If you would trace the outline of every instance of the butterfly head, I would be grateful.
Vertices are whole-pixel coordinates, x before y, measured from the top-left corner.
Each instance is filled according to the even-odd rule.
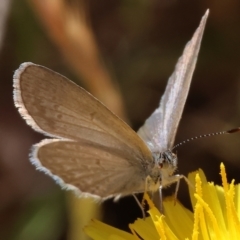
[[[168,151],[157,153],[153,153],[153,157],[155,162],[155,166],[158,168],[160,173],[163,174],[165,173],[166,174],[169,176],[171,176],[174,172],[176,170],[178,161],[177,156],[176,154],[169,150],[166,150]]]
[[[157,158],[154,158],[156,164],[158,164],[159,168],[163,170],[167,170],[169,173],[169,175],[172,175],[174,172],[176,170],[178,161],[177,156],[176,154],[169,150],[160,153]]]
[[[147,186],[148,191],[150,191],[154,192],[158,190],[160,186],[165,187],[163,186],[169,185],[169,179],[173,174],[177,167],[177,156],[172,151],[168,150],[164,152],[156,152],[152,154],[155,164],[154,162],[154,167],[152,167],[146,180]]]

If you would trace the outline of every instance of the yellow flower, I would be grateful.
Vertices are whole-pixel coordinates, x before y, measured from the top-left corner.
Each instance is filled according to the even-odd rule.
[[[169,198],[163,201],[165,216],[161,215],[159,211],[155,207],[147,194],[143,195],[149,206],[149,217],[145,219],[137,219],[134,223],[129,225],[131,232],[131,234],[107,225],[97,220],[92,220],[91,222],[84,230],[93,240],[134,240],[138,239],[151,240],[168,240],[166,239],[175,240],[183,239],[202,240],[224,240],[228,239],[235,240],[240,239],[240,185],[234,185],[234,180],[228,185],[224,164],[221,164],[220,169],[221,169],[220,174],[222,178],[222,186],[217,186],[212,183],[208,183],[202,170],[189,174],[188,179],[189,177],[190,182],[195,182],[195,191],[189,187],[191,200],[194,207],[194,214],[178,202],[173,207],[173,199]]]

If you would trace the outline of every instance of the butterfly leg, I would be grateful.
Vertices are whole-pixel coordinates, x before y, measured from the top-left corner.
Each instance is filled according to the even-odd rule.
[[[160,181],[159,194],[159,200],[160,198],[159,205],[159,210],[162,215],[163,213],[163,203],[162,188],[162,184]]]
[[[142,212],[143,219],[145,220],[146,217],[143,205],[142,206],[142,202],[141,204],[140,202],[135,194],[134,193],[132,194],[137,203],[140,208]]]
[[[188,179],[183,175],[175,174],[177,175],[174,175],[168,178],[168,184],[171,184],[176,182],[176,184],[174,196],[174,205],[176,204],[178,189],[179,191],[180,181],[183,177],[187,183],[188,181]]]
[[[176,204],[177,195],[179,188],[180,184],[180,180],[183,179],[184,179],[187,184],[191,187],[194,188],[190,181],[188,180],[186,176],[177,174],[175,175],[174,175],[168,178],[167,184],[169,184],[169,185],[173,183],[176,183],[176,186],[174,196],[174,204]]]
[[[180,179],[178,179],[175,189],[174,198],[174,205],[176,205],[177,195],[179,189],[180,183]]]
[[[150,195],[150,199],[153,201],[154,194],[155,193],[151,191],[149,194]]]
[[[176,204],[177,194],[179,189],[180,183],[180,179],[182,179],[183,178],[188,185],[190,187],[194,189],[194,187],[190,181],[189,182],[188,178],[183,175],[179,175],[179,180],[177,182],[175,190],[174,199],[174,204]]]
[[[152,181],[150,177],[151,176],[147,176],[146,180],[145,181],[145,187],[144,194],[148,194],[149,195],[150,193],[150,197],[152,201],[154,197],[154,192],[150,191],[149,193],[148,189],[149,191],[149,182],[150,182]],[[140,203],[142,211],[144,211],[145,204],[145,200],[143,196],[142,202]],[[135,197],[136,199],[136,196]],[[145,216],[145,213],[144,214]]]
[[[149,182],[151,178],[148,176],[147,177],[145,181],[145,187],[144,194],[148,192],[149,186]],[[144,205],[144,200],[143,198],[141,205],[142,204],[143,207]]]

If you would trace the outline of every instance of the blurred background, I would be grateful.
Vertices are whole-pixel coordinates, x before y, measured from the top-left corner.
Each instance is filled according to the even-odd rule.
[[[12,77],[14,72],[22,62],[30,61],[50,68],[64,75],[85,88],[107,105],[114,112],[126,121],[136,130],[140,127],[157,106],[177,60],[199,23],[207,8],[210,12],[192,84],[176,139],[176,143],[196,135],[234,128],[240,125],[240,1],[231,0],[227,1],[154,0],[120,1],[103,0],[99,1],[67,0],[20,0],[16,1],[0,0],[0,211],[0,239],[69,240],[86,239],[82,233],[82,227],[94,216],[112,225],[128,231],[128,224],[141,215],[141,211],[132,197],[126,197],[115,203],[110,199],[100,206],[95,204],[90,200],[77,200],[70,194],[63,191],[48,177],[36,171],[29,162],[28,155],[32,144],[39,142],[44,136],[33,131],[20,116],[13,103],[12,92]],[[177,149],[179,164],[178,172],[184,174],[202,168],[209,180],[220,184],[219,167],[220,162],[225,162],[229,181],[233,178],[240,182],[240,134],[233,134],[194,141]],[[185,182],[180,185],[179,198],[186,206],[190,206]],[[173,193],[171,188],[165,191],[165,195]]]

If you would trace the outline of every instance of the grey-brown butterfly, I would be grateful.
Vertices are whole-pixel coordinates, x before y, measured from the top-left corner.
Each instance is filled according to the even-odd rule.
[[[169,79],[167,87],[158,107],[139,130],[137,134],[125,123],[88,92],[63,76],[44,67],[30,63],[23,63],[14,74],[14,102],[21,115],[32,128],[51,137],[33,146],[31,154],[31,162],[40,170],[51,176],[59,184],[64,188],[73,190],[81,196],[90,196],[101,199],[112,197],[118,198],[122,196],[147,191],[155,192],[160,188],[179,181],[183,176],[174,174],[177,167],[177,157],[171,150],[185,103],[196,62],[208,14],[208,10],[201,21],[200,25],[194,34],[192,40],[187,44],[181,57],[178,61],[173,74]]]

